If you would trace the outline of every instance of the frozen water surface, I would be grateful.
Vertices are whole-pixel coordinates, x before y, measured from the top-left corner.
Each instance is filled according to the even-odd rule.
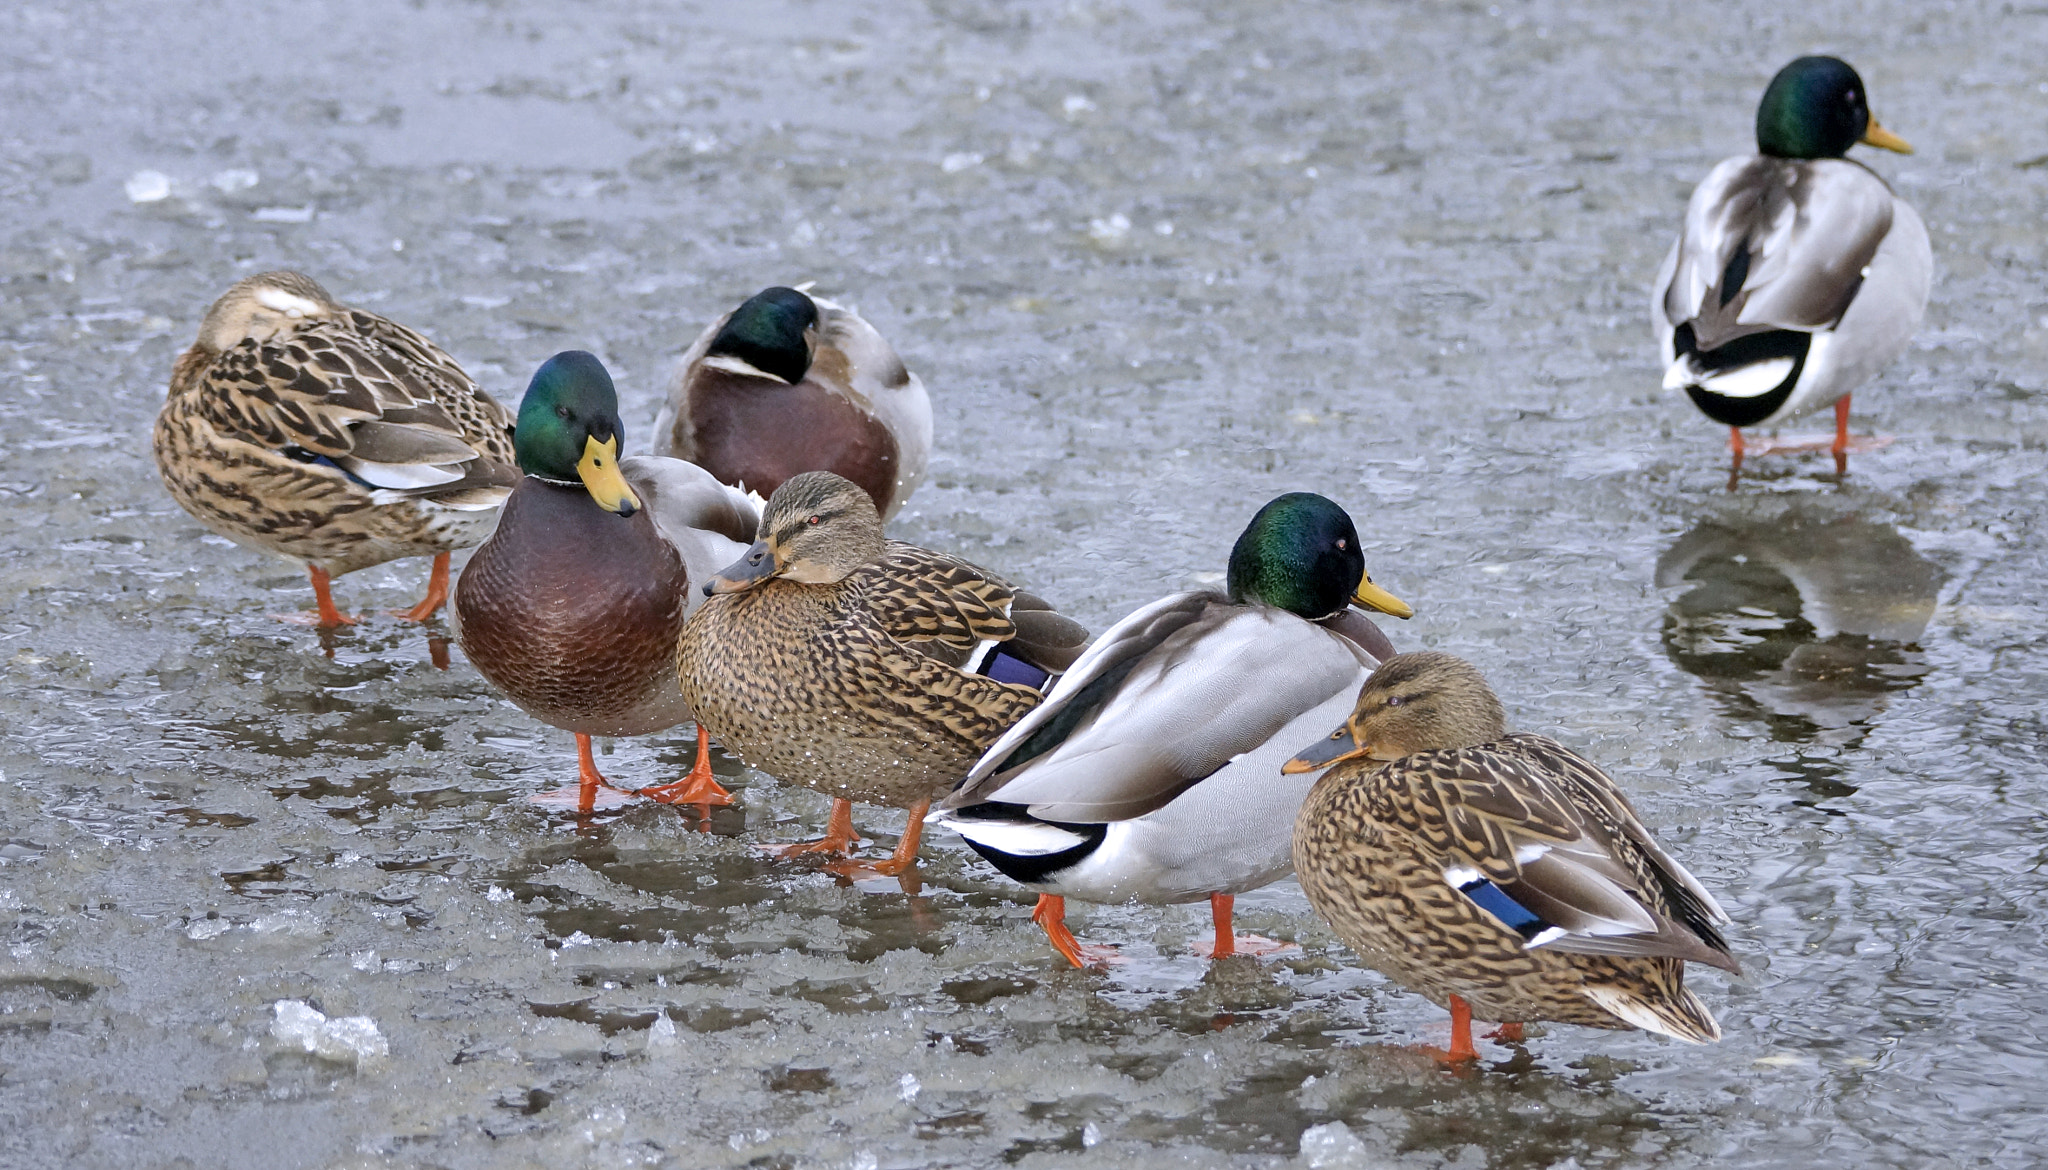
[[[2043,1140],[2044,1006],[2042,477],[2048,473],[2048,296],[2042,290],[2048,17],[1998,3],[1040,3],[560,5],[530,1],[164,6],[82,0],[0,6],[0,904],[0,1162],[12,1167],[2029,1165]],[[1441,1013],[1356,967],[1288,883],[1243,900],[1247,927],[1304,944],[1291,962],[1202,964],[1188,955],[1203,909],[1075,908],[1078,929],[1135,959],[1109,975],[1064,970],[1027,919],[1028,901],[950,839],[930,842],[919,894],[755,859],[747,844],[816,831],[826,804],[721,763],[742,799],[701,831],[671,808],[632,807],[579,826],[522,800],[572,775],[572,743],[495,698],[465,664],[434,670],[427,631],[380,616],[327,640],[266,616],[309,604],[303,573],[204,536],[157,485],[147,435],[171,363],[211,298],[240,274],[283,264],[430,333],[508,403],[552,351],[584,346],[611,362],[640,448],[663,369],[710,317],[765,284],[808,280],[861,306],[932,386],[939,423],[933,472],[896,531],[1012,573],[1098,627],[1164,590],[1213,577],[1248,513],[1280,490],[1322,490],[1359,516],[1377,579],[1419,607],[1395,638],[1476,658],[1524,727],[1549,729],[1609,764],[1732,912],[1746,979],[1694,976],[1728,1033],[1712,1048],[1557,1027],[1454,1078],[1404,1046],[1443,1039]],[[1817,49],[1857,63],[1882,117],[1921,153],[1871,158],[1928,220],[1939,270],[1926,324],[1908,355],[1857,400],[1859,425],[1900,437],[1838,484],[1823,463],[1782,458],[1727,495],[1721,433],[1658,390],[1643,305],[1687,191],[1718,158],[1747,148],[1759,88],[1784,59]],[[416,561],[343,578],[341,603],[375,615],[415,600],[427,567]],[[632,785],[676,777],[690,745],[669,736],[618,743],[605,764]],[[861,814],[890,846],[901,813]]]

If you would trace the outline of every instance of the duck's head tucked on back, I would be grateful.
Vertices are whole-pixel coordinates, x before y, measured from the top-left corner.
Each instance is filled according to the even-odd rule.
[[[514,434],[516,458],[523,473],[549,482],[569,486],[581,483],[601,508],[628,518],[643,506],[618,469],[623,433],[615,387],[606,369],[595,356],[583,351],[566,351],[553,356],[536,371],[522,400]]]
[[[1781,69],[1768,86],[1758,108],[1756,130],[1759,153],[1783,158],[1810,159],[1841,157],[1858,142],[1902,153],[1912,153],[1909,143],[1884,128],[1871,116],[1863,82],[1851,65],[1831,56],[1800,57]]]
[[[1281,495],[1261,508],[1235,543],[1228,564],[1227,593],[1238,604],[1264,603],[1313,621],[1329,618],[1351,604],[1403,618],[1411,617],[1413,609],[1370,581],[1356,529],[1349,515],[1333,501],[1315,493],[1297,492]]]
[[[868,493],[849,480],[832,472],[803,472],[785,482],[772,494],[762,515],[755,543],[741,559],[705,583],[706,595],[743,592],[776,577],[807,584],[833,584],[883,555],[885,547],[883,524]]]
[[[810,297],[796,289],[777,286],[763,290],[735,309],[707,349],[707,363],[743,374],[766,374],[792,385],[801,382],[808,372],[817,343],[818,309]]]
[[[1385,661],[1366,681],[1350,719],[1327,738],[1299,753],[1282,768],[1285,773],[1299,773],[1320,769],[1339,761],[1363,757],[1388,762],[1421,752],[1475,747],[1506,736],[1504,712],[1499,700],[1478,670],[1467,662],[1447,653],[1428,651],[1397,655]]]
[[[209,355],[219,355],[249,337],[260,343],[307,320],[330,316],[339,308],[331,295],[313,279],[295,271],[279,270],[246,277],[227,290],[209,309],[199,331],[196,348]]]

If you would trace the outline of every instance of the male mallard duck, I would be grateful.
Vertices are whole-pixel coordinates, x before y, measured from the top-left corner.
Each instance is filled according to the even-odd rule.
[[[867,490],[884,520],[897,512],[923,476],[932,441],[932,414],[926,390],[877,331],[851,309],[793,288],[771,287],[755,295],[707,329],[683,356],[656,424],[655,453],[699,463],[722,481],[770,496],[789,477],[812,469],[834,471]]]
[[[329,578],[402,557],[431,555],[435,558],[427,597],[403,616],[423,622],[447,599],[449,553],[484,539],[515,479],[509,415],[443,351],[420,335],[377,314],[340,305],[313,279],[281,270],[236,282],[208,311],[194,344],[177,360],[154,432],[154,451],[161,477],[173,497],[208,529],[246,546],[307,564],[323,628],[353,623],[332,604]]]
[[[1716,926],[1730,921],[1711,895],[1656,843],[1625,797],[1599,768],[1550,738],[1506,731],[1500,702],[1475,667],[1446,653],[1428,652],[1392,656],[1371,675],[1345,725],[1286,764],[1288,773],[1328,768],[1301,806],[1293,838],[1296,875],[1312,906],[1365,962],[1453,1013],[1451,1060],[1473,1059],[1471,1017],[1507,1022],[1510,1039],[1532,1018],[1614,1029],[1636,1027],[1696,1043],[1718,1040],[1720,1029],[1708,1009],[1682,984],[1686,960],[1740,972]]]
[[[695,465],[668,458],[619,458],[623,435],[614,385],[599,359],[580,350],[553,356],[536,371],[521,405],[516,438],[517,463],[525,474],[507,500],[495,532],[470,558],[456,584],[451,612],[462,650],[485,678],[530,715],[575,734],[579,753],[578,807],[590,812],[603,779],[591,756],[591,736],[635,736],[662,730],[692,718],[673,673],[673,650],[697,595],[691,587],[744,551],[758,518],[754,503]],[[727,804],[730,796],[711,776],[706,735],[699,728],[697,765],[684,781],[637,793],[672,803]]]
[[[1683,228],[1655,281],[1652,314],[1670,389],[1682,389],[1708,418],[1729,426],[1736,468],[1745,452],[1741,428],[1779,422],[1832,403],[1836,406],[1835,456],[1838,473],[1846,471],[1850,393],[1903,353],[1924,312],[1932,270],[1931,248],[1921,218],[1875,173],[1843,156],[1858,142],[1906,154],[1912,148],[1871,117],[1861,79],[1849,65],[1832,57],[1801,57],[1783,68],[1767,87],[1757,114],[1758,154],[1720,162],[1691,196]]]
[[[769,499],[752,549],[704,586],[712,596],[684,628],[675,659],[683,693],[700,721],[730,752],[778,779],[834,797],[827,837],[786,851],[847,853],[852,845],[851,802],[909,808],[911,819],[892,859],[871,870],[898,875],[914,864],[924,814],[932,800],[956,784],[987,746],[1038,703],[1050,676],[1071,664],[1087,637],[1084,629],[985,570],[947,555],[886,539],[872,498],[857,484],[830,472],[809,472],[786,480]]]
[[[1063,922],[1066,896],[1097,902],[1212,903],[1214,957],[1261,949],[1260,940],[1239,941],[1232,927],[1233,898],[1288,874],[1295,814],[1314,778],[1284,779],[1278,769],[1300,743],[1342,717],[1372,669],[1393,650],[1382,633],[1350,604],[1406,618],[1413,610],[1370,581],[1353,521],[1336,503],[1313,493],[1289,493],[1258,511],[1231,551],[1226,590],[1178,593],[1138,610],[1103,634],[1063,677],[1045,701],[995,743],[931,819],[952,829],[1006,876],[1042,893],[1033,915],[1060,954],[1081,967],[1085,953]]]

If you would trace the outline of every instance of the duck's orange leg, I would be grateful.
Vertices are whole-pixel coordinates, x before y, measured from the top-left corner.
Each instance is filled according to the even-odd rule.
[[[1847,456],[1850,444],[1848,429],[1850,409],[1850,395],[1846,394],[1835,403],[1836,427],[1836,435],[1831,449],[1834,459],[1838,476],[1847,474]]]
[[[449,581],[451,553],[445,551],[436,555],[433,560],[427,594],[418,604],[408,610],[396,611],[398,617],[417,622],[424,622],[433,616],[446,601],[449,595]]]
[[[573,801],[575,810],[580,815],[587,815],[596,810],[600,789],[615,795],[607,801],[606,807],[617,807],[630,792],[612,785],[598,770],[594,761],[591,737],[582,733],[575,733],[578,750],[578,782],[576,786],[551,790],[536,794],[529,798],[534,803],[551,806],[566,806]]]
[[[1733,492],[1737,490],[1739,483],[1739,476],[1745,453],[1745,447],[1740,428],[1730,426],[1730,441],[1731,461],[1728,487],[1728,491]]]
[[[316,611],[310,614],[275,615],[278,620],[313,626],[318,629],[329,630],[356,624],[357,620],[342,614],[334,604],[331,594],[331,577],[325,569],[318,565],[309,563],[307,567],[310,580],[315,593]]]
[[[1234,895],[1213,893],[1209,896],[1214,936],[1207,949],[1207,957],[1219,959],[1238,954],[1261,957],[1295,949],[1293,945],[1255,935],[1237,933],[1234,929]],[[1204,949],[1203,944],[1197,943],[1193,949],[1200,955]]]
[[[835,798],[825,836],[814,841],[795,844],[760,846],[764,853],[785,858],[794,858],[813,853],[828,853],[849,856],[857,846],[860,840],[852,825],[852,806],[849,800]]]
[[[1054,948],[1076,968],[1084,968],[1092,965],[1101,966],[1123,961],[1113,948],[1080,944],[1067,927],[1064,920],[1064,896],[1041,894],[1031,916],[1033,922],[1041,926]]]
[[[1486,1034],[1486,1038],[1503,1043],[1522,1043],[1526,1037],[1523,1022],[1505,1022],[1498,1025],[1493,1031]]]
[[[929,809],[930,800],[920,802],[909,809],[909,821],[896,849],[888,859],[874,865],[861,867],[886,876],[900,876],[914,867],[917,863],[923,820]]]
[[[709,734],[700,723],[697,729],[697,751],[695,765],[682,781],[669,784],[648,787],[637,790],[638,795],[664,803],[727,807],[732,802],[730,792],[717,782],[710,767]]]
[[[1441,1063],[1455,1065],[1477,1060],[1478,1056],[1472,1034],[1472,1018],[1470,1005],[1461,996],[1451,995],[1449,999],[1449,1009],[1451,1016],[1451,1047],[1447,1050],[1428,1048],[1422,1049]]]

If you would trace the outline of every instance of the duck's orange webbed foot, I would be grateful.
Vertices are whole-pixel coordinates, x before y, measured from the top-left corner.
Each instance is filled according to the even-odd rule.
[[[851,856],[860,841],[852,826],[850,801],[835,798],[825,836],[814,841],[783,845],[762,845],[755,848],[767,855],[784,859],[796,859],[812,854],[835,854],[842,857]]]
[[[1217,959],[1240,955],[1259,958],[1300,950],[1296,945],[1254,935],[1235,932],[1233,923],[1234,895],[1212,894],[1210,898],[1214,936],[1212,941],[1194,943],[1191,948],[1198,956]]]
[[[342,614],[334,604],[331,594],[331,577],[322,567],[308,564],[308,572],[316,597],[316,610],[310,613],[272,615],[277,620],[327,630],[358,624],[358,619]]]
[[[700,724],[697,730],[697,752],[694,766],[683,780],[671,784],[651,786],[637,790],[637,795],[663,803],[700,805],[708,807],[723,807],[732,804],[731,793],[717,782],[710,766],[709,735]]]
[[[1032,920],[1044,930],[1052,946],[1076,968],[1103,967],[1126,962],[1113,947],[1080,944],[1066,925],[1064,919],[1064,897],[1042,893],[1032,913]]]
[[[442,552],[434,556],[427,595],[411,609],[392,611],[395,616],[415,622],[424,622],[430,619],[448,599],[451,553]]]

